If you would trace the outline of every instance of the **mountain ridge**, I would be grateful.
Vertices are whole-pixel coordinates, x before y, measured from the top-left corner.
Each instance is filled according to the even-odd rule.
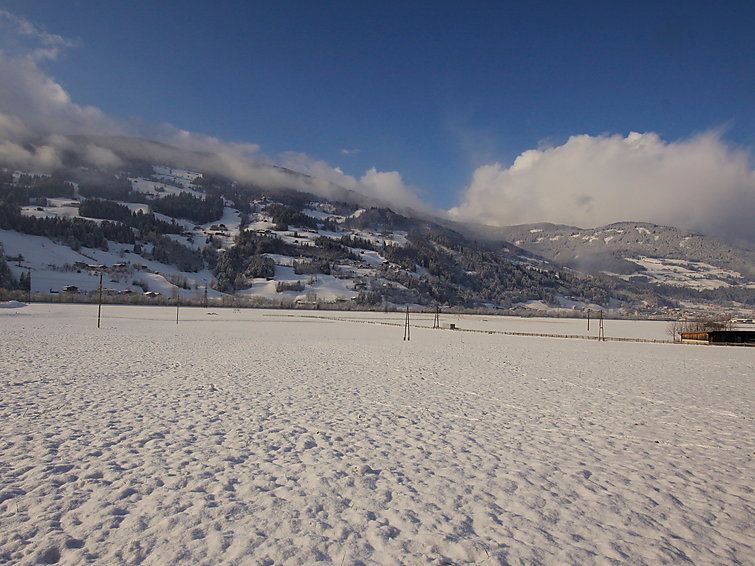
[[[230,294],[267,301],[351,301],[360,304],[440,304],[490,308],[597,309],[654,312],[694,305],[753,304],[750,286],[755,278],[752,252],[699,234],[643,222],[620,222],[592,229],[544,223],[499,228],[460,222],[440,214],[398,207],[336,185],[323,192],[321,179],[269,164],[254,165],[277,175],[270,187],[240,182],[212,168],[183,169],[174,166],[191,155],[206,165],[213,154],[196,154],[161,143],[124,137],[71,136],[78,148],[90,141],[111,149],[117,161],[104,168],[85,167],[75,155],[51,176],[8,170],[0,174],[0,239],[8,258],[19,257],[21,247],[33,256],[46,257],[40,235],[72,249],[95,246],[72,263],[86,264],[87,257],[108,264],[125,264],[127,274],[112,274],[114,292],[160,289],[159,293],[180,293],[206,285],[217,295]],[[30,263],[27,267],[59,283],[66,277],[80,282],[82,289],[91,289],[92,278],[71,276],[70,263],[62,260],[54,264]],[[23,261],[5,261],[17,285],[22,284]],[[177,158],[150,162],[141,159],[146,146],[157,157]],[[55,248],[62,257],[71,255],[62,248]]]

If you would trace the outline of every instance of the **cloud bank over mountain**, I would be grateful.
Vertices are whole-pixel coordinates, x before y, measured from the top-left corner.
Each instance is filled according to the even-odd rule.
[[[729,147],[717,132],[707,132],[681,141],[667,142],[654,133],[633,133],[627,135],[573,136],[560,146],[522,152],[510,166],[494,163],[477,168],[460,204],[449,212],[455,217],[500,226],[524,223],[547,222],[593,227],[624,220],[645,221],[676,226],[736,240],[755,242],[755,176],[750,153],[744,149]]]
[[[155,144],[133,139],[128,143],[116,137],[144,138],[161,142],[182,150],[184,154],[165,148],[158,152],[175,163],[232,178],[237,181],[273,188],[290,188],[313,192],[328,197],[336,195],[341,187],[398,206],[426,211],[431,208],[417,196],[415,189],[406,185],[397,171],[384,172],[371,168],[360,178],[344,174],[339,168],[301,153],[284,155],[272,158],[262,154],[258,143],[232,142],[179,128],[169,124],[146,124],[114,118],[97,107],[77,104],[43,66],[53,62],[64,52],[76,46],[75,42],[47,32],[24,19],[4,11],[0,11],[0,109],[0,164],[43,172],[51,171],[60,166],[65,155],[74,155],[84,163],[97,167],[116,167],[122,164],[117,149],[128,147],[129,158],[155,159]],[[317,177],[295,176],[272,165],[277,164],[286,166],[295,161],[297,172]],[[71,136],[85,136],[72,141]]]

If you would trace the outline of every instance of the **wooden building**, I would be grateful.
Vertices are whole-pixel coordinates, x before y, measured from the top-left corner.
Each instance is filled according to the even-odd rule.
[[[715,344],[724,345],[744,345],[755,346],[755,331],[751,330],[710,330],[712,331],[690,332],[681,332],[681,343]]]

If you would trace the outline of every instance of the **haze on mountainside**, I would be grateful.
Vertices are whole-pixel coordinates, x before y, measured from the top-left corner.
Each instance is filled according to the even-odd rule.
[[[360,175],[349,175],[337,166],[298,151],[266,156],[257,142],[230,142],[163,123],[155,124],[113,116],[95,106],[79,104],[54,76],[56,64],[62,57],[77,58],[82,50],[97,48],[50,32],[17,14],[1,10],[0,20],[3,32],[0,59],[0,163],[8,167],[50,173],[73,156],[86,165],[106,169],[122,165],[122,155],[190,168],[261,186],[300,189],[335,198],[342,187],[402,209],[414,209],[460,220],[497,226],[541,222],[591,227],[618,221],[647,221],[705,233],[736,242],[755,242],[755,175],[750,148],[734,146],[725,140],[725,129],[718,128],[669,142],[654,132],[633,132],[592,135],[576,133],[565,141],[523,151],[510,163],[495,160],[477,167],[455,206],[446,212],[432,205],[433,186],[420,189],[407,183],[400,172],[370,168]],[[173,147],[157,146],[145,140],[152,139]]]

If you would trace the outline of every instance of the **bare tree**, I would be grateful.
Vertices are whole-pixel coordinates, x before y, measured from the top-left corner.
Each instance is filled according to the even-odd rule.
[[[671,322],[667,328],[667,332],[671,337],[675,343],[682,333],[693,332],[705,332],[725,330],[731,330],[733,326],[731,316],[723,314],[693,320],[675,321]]]

